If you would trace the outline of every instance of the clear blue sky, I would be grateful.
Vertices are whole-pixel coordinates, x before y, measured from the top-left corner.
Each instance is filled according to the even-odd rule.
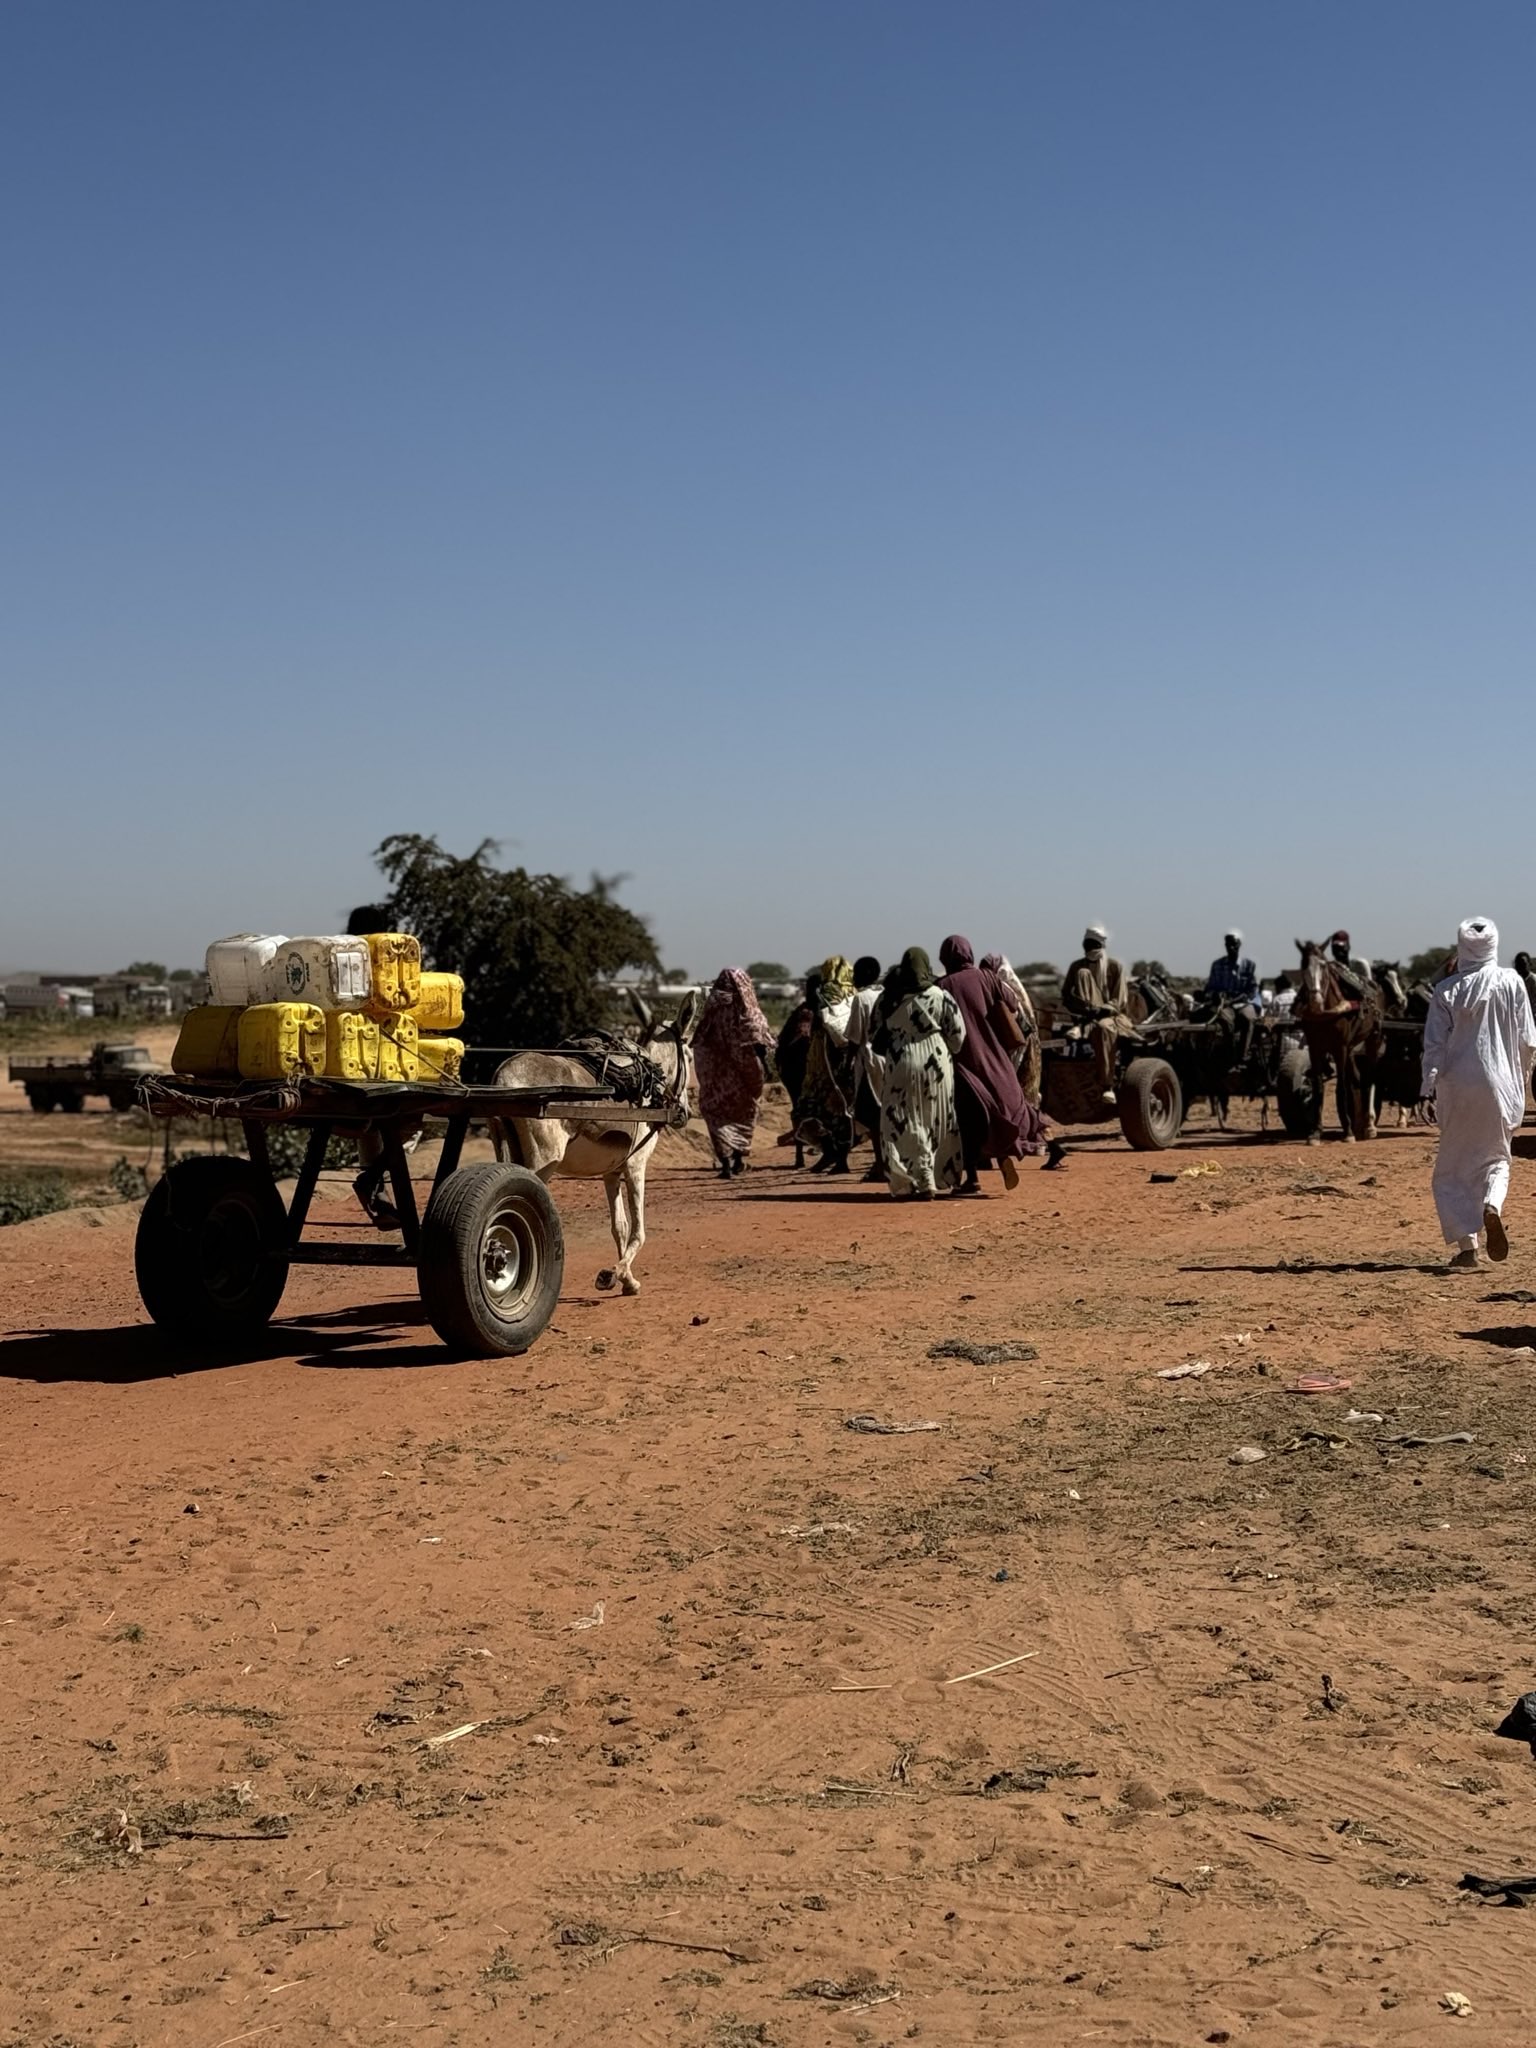
[[[327,930],[375,887],[368,853],[392,829],[426,829],[459,848],[492,834],[535,868],[624,870],[674,965],[931,945],[954,927],[1021,956],[1068,956],[1087,916],[1108,919],[1121,950],[1202,966],[1237,917],[1267,971],[1341,920],[1378,955],[1439,940],[1474,909],[1536,945],[1530,838],[1536,579],[1536,7],[1405,0],[1199,0],[556,5],[12,0],[0,11],[0,462],[1,964],[109,966],[143,953],[187,962],[230,929]]]

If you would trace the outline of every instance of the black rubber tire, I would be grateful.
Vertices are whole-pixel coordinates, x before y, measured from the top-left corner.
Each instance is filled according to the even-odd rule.
[[[422,1222],[418,1261],[418,1288],[429,1322],[451,1351],[468,1357],[516,1356],[526,1351],[542,1333],[556,1309],[563,1279],[564,1245],[559,1214],[545,1184],[525,1168],[500,1164],[482,1164],[456,1170],[434,1191]]]
[[[71,1088],[65,1088],[59,1092],[59,1106],[65,1114],[83,1113],[85,1102],[84,1092]]]
[[[1276,1076],[1276,1103],[1283,1127],[1290,1138],[1307,1139],[1317,1126],[1314,1096],[1315,1085],[1308,1051],[1297,1047],[1283,1056]]]
[[[287,1218],[274,1185],[248,1160],[229,1157],[203,1157],[178,1162],[152,1189],[142,1209],[135,1245],[135,1271],[142,1302],[156,1324],[181,1336],[228,1341],[252,1335],[267,1325],[280,1302],[288,1278]]]
[[[136,1096],[134,1091],[130,1089],[109,1093],[108,1100],[111,1111],[119,1115],[130,1113],[136,1105]]]
[[[55,1096],[53,1090],[46,1086],[29,1086],[27,1092],[29,1103],[34,1112],[40,1114],[50,1114],[55,1106]]]
[[[1133,1149],[1147,1151],[1168,1149],[1176,1142],[1181,1129],[1184,1109],[1182,1089],[1176,1071],[1164,1060],[1143,1056],[1132,1061],[1122,1076],[1116,1092],[1121,1128]]]

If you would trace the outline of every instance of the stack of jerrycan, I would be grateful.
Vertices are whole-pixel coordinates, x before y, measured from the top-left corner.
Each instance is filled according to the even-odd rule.
[[[465,1050],[464,1040],[452,1034],[462,1026],[464,1015],[464,982],[460,974],[426,971],[421,974],[419,995],[413,1011],[418,1031],[418,1062],[420,1079],[424,1082],[444,1081],[456,1084],[460,1079]]]
[[[422,973],[419,941],[403,933],[382,933],[356,937],[306,937],[242,934],[215,942],[206,952],[212,1002],[187,1013],[173,1058],[173,1071],[205,1079],[287,1080],[320,1075],[344,1080],[458,1081],[464,1050],[462,1041],[445,1034],[463,1022],[463,980],[455,974]],[[430,1031],[422,1062],[421,1031]]]

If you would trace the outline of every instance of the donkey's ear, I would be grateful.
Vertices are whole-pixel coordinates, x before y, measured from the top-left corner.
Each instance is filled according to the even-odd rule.
[[[1298,951],[1304,958],[1307,948],[1306,942],[1297,939],[1293,941]]]
[[[647,1004],[643,1001],[634,988],[630,987],[626,991],[630,1003],[644,1032],[650,1033],[653,1023],[652,1014]]]
[[[691,990],[683,1000],[678,1013],[676,1027],[680,1040],[685,1044],[691,1041],[698,1024],[702,1008],[702,998],[698,990]]]

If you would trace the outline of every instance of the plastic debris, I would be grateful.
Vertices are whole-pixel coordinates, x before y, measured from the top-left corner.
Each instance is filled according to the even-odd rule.
[[[1363,1411],[1352,1408],[1341,1418],[1342,1424],[1380,1423],[1385,1420],[1385,1415],[1375,1411]]]
[[[896,1422],[883,1420],[873,1415],[860,1413],[846,1419],[845,1427],[858,1433],[889,1435],[938,1431],[943,1426],[937,1421]]]
[[[1461,2017],[1470,2017],[1473,2012],[1472,2003],[1466,1995],[1458,1991],[1450,1990],[1441,1995],[1440,2003],[1443,2009],[1454,2016]]]
[[[605,1603],[599,1599],[589,1615],[579,1617],[568,1624],[568,1630],[579,1631],[602,1626],[605,1618]]]
[[[1163,1380],[1174,1380],[1201,1377],[1213,1369],[1213,1362],[1206,1360],[1196,1360],[1172,1367],[1158,1370],[1155,1376]]]
[[[1437,1436],[1424,1436],[1411,1433],[1377,1440],[1380,1445],[1412,1448],[1441,1446],[1456,1444],[1472,1444],[1477,1440],[1471,1431],[1460,1431]]]
[[[1238,1448],[1232,1455],[1228,1462],[1237,1465],[1253,1464],[1265,1460],[1267,1454],[1261,1447],[1246,1445]]]
[[[1353,1382],[1349,1379],[1326,1373],[1302,1374],[1287,1391],[1300,1394],[1331,1394],[1351,1390]]]

